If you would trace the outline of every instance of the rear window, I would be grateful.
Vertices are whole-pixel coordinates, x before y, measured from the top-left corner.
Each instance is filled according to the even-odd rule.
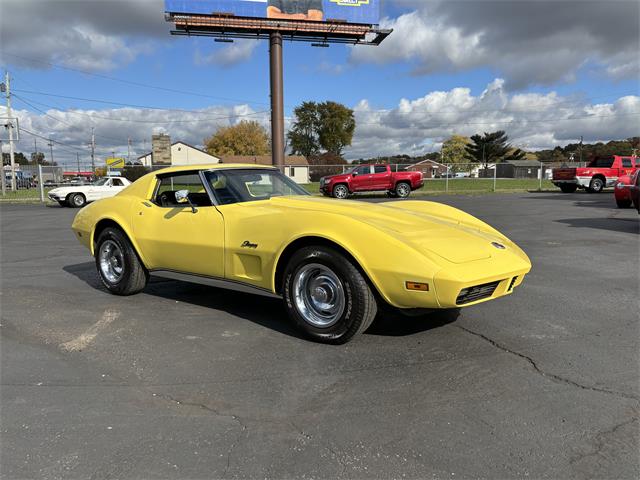
[[[614,161],[614,157],[596,157],[587,165],[588,167],[603,168],[611,168],[613,165]]]
[[[385,173],[387,173],[387,166],[385,165],[377,165],[373,168],[376,170],[374,170],[376,174]]]
[[[629,157],[625,158],[622,158],[622,167],[625,168],[630,168],[633,166],[632,163],[632,159]]]

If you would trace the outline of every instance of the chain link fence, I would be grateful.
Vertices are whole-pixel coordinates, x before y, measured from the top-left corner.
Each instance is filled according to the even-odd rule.
[[[570,166],[583,166],[577,163],[552,164],[535,161],[509,160],[495,164],[461,163],[441,163],[428,160],[419,163],[409,164],[389,164],[392,172],[421,172],[424,179],[424,186],[417,192],[422,193],[459,193],[542,190],[555,188],[551,182],[552,168]],[[49,202],[47,194],[51,189],[62,186],[87,185],[103,176],[121,175],[133,181],[149,172],[168,167],[165,165],[142,166],[137,165],[109,171],[104,167],[93,170],[91,165],[79,164],[72,169],[68,167],[43,165],[16,165],[14,180],[10,167],[4,166],[4,178],[2,194],[0,201]],[[312,193],[319,193],[319,182],[322,177],[341,174],[349,174],[360,165],[352,164],[336,165],[287,165],[283,168],[284,173],[303,185]]]

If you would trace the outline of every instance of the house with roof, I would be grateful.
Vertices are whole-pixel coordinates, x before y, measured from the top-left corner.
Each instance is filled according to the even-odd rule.
[[[441,163],[437,162],[433,160],[428,159],[416,163],[407,168],[407,171],[418,171],[422,173],[424,178],[436,178],[444,176],[447,171],[447,166]]]
[[[310,183],[309,164],[305,157],[290,155],[285,157],[285,161],[284,174],[295,181],[296,183],[303,184]],[[238,163],[245,164],[272,165],[272,159],[271,155],[224,155],[219,158],[222,163]]]
[[[542,165],[538,160],[506,160],[503,162],[496,164],[496,176],[499,178],[539,178]]]
[[[171,142],[169,136],[164,134],[152,135],[152,151],[138,157],[138,162],[147,167],[154,166],[171,166],[192,165],[218,163],[221,162],[219,158],[210,154],[203,150],[181,141]]]

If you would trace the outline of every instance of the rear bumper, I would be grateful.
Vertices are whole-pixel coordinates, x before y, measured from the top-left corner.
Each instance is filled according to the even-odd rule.
[[[591,181],[591,177],[577,177],[570,179],[553,179],[552,181],[554,185],[559,186],[563,184],[575,184],[579,187],[584,188],[588,187]]]

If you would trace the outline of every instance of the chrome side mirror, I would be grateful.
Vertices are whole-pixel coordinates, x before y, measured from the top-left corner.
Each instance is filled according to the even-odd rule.
[[[179,190],[175,192],[175,198],[177,203],[180,204],[184,204],[188,203],[191,207],[192,211],[192,213],[196,213],[198,211],[197,210],[190,200],[189,197],[189,191],[187,190]]]

